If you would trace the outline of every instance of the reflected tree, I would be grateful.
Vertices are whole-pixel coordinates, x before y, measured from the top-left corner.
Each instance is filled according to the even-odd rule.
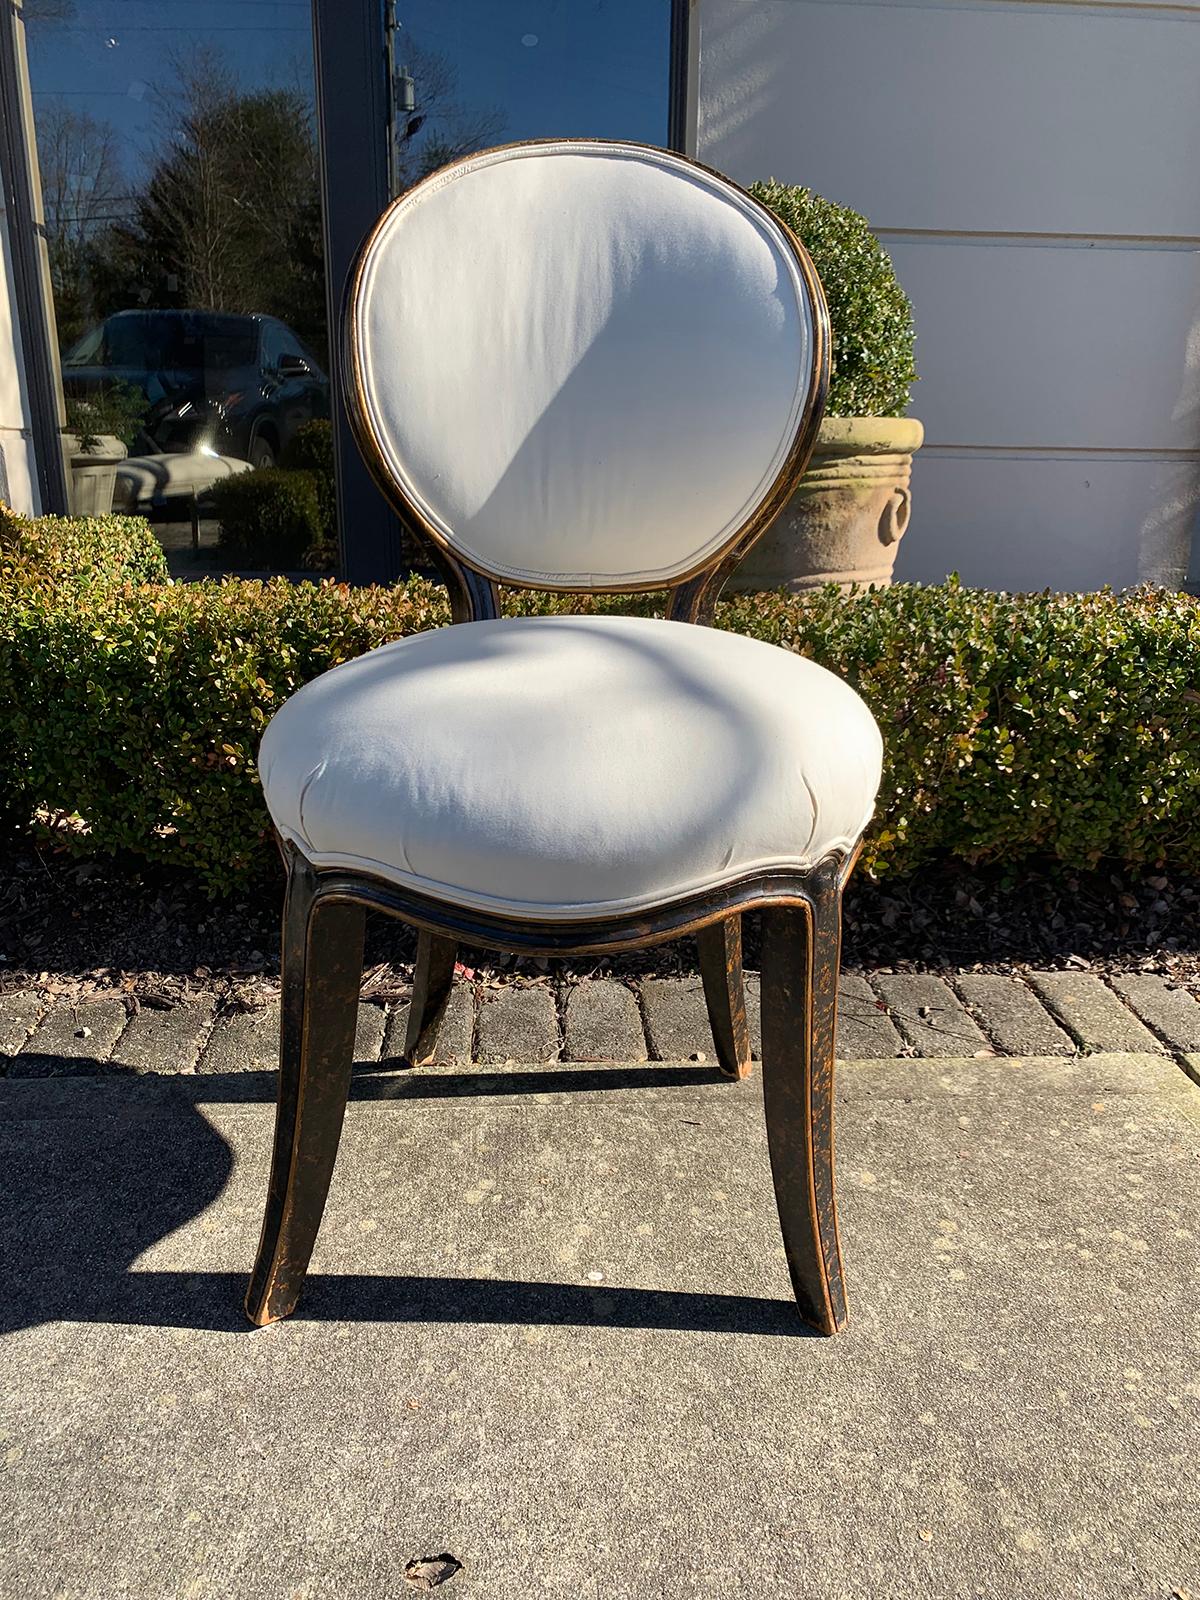
[[[129,221],[114,224],[103,237],[93,275],[102,312],[137,304],[273,314],[283,319],[324,358],[326,341],[317,149],[310,103],[298,88],[270,88],[242,91],[225,59],[216,51],[199,51],[175,63],[173,84],[161,95],[161,152],[131,206]]]
[[[118,135],[110,123],[50,100],[38,110],[37,143],[49,261],[59,335],[64,345],[74,341],[94,319],[93,259],[108,230],[129,215],[131,200],[122,166]]]
[[[75,0],[25,0],[22,9],[26,24],[66,25],[75,22],[77,14]]]
[[[204,46],[175,58],[159,98],[157,151],[137,183],[121,167],[119,135],[110,123],[51,101],[38,113],[38,143],[59,334],[65,346],[109,313],[131,307],[179,307],[272,314],[287,322],[324,362],[328,359],[318,152],[311,98],[304,85],[243,89],[226,54]],[[505,124],[499,109],[463,104],[456,69],[447,57],[404,37],[405,64],[413,79],[417,107],[397,151],[400,187],[406,188],[448,161],[499,141]],[[72,17],[72,0],[37,0],[26,9],[41,22],[58,26]]]
[[[419,126],[411,139],[400,140],[396,153],[399,193],[442,165],[500,141],[504,127],[503,113],[497,108],[465,106],[459,98],[458,73],[450,59],[440,52],[423,49],[406,31],[403,46],[404,63],[413,80],[415,103],[413,119]]]

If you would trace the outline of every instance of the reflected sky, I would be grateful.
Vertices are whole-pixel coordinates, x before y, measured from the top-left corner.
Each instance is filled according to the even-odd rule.
[[[427,78],[458,124],[486,129],[488,143],[554,134],[591,134],[666,142],[670,0],[398,0],[398,59],[411,67],[420,112]],[[204,44],[221,49],[244,88],[267,86],[313,90],[309,0],[27,0],[32,87],[38,104],[51,97],[112,124],[132,165],[151,154],[162,141],[160,93],[172,81],[172,61]]]
[[[397,8],[417,46],[437,51],[457,65],[464,100],[476,105],[498,107],[504,119],[503,139],[518,139],[553,134],[606,134],[661,144],[666,142],[670,0],[450,0],[420,0]]]

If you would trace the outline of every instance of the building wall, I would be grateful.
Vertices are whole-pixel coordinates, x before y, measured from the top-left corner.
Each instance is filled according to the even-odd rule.
[[[701,159],[743,182],[767,176],[805,185],[865,212],[890,252],[915,307],[919,373],[911,411],[925,422],[928,443],[914,465],[914,516],[897,564],[898,578],[933,581],[956,569],[968,583],[1007,588],[1077,588],[1184,579],[1200,500],[1200,3],[1159,8],[1133,0],[1093,4],[992,0],[693,0],[694,148]]]
[[[14,320],[15,316],[8,218],[3,206],[3,192],[0,188],[0,499],[22,513],[29,514],[39,512],[28,403],[20,345]]]

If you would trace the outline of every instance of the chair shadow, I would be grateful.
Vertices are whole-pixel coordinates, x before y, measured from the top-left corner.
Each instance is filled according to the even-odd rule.
[[[704,1086],[731,1086],[730,1081],[713,1065],[652,1063],[623,1066],[579,1064],[514,1070],[504,1067],[449,1071],[406,1068],[399,1058],[356,1063],[350,1096],[350,1102],[473,1098],[605,1092]],[[234,1073],[192,1076],[179,1080],[181,1093],[194,1103],[275,1103],[277,1082],[274,1071],[246,1071]]]
[[[233,1149],[200,1111],[200,1104],[273,1098],[273,1074],[256,1073],[187,1080],[147,1080],[83,1084],[79,1080],[1,1084],[4,1132],[0,1152],[4,1201],[0,1211],[0,1334],[56,1321],[251,1333],[240,1308],[257,1236],[257,1217],[246,1223],[246,1272],[140,1270],[136,1264],[149,1249],[220,1200],[234,1165]],[[808,1333],[792,1301],[743,1295],[479,1278],[315,1273],[309,1277],[297,1317],[309,1321],[576,1326],[803,1337]],[[516,1074],[542,1091],[551,1079],[576,1079],[577,1072]],[[469,1092],[443,1078],[414,1079],[437,1094]],[[375,1099],[383,1080],[367,1076],[356,1081],[356,1098]],[[583,1074],[612,1086],[617,1070],[601,1068]],[[460,1074],[468,1082],[488,1075]]]

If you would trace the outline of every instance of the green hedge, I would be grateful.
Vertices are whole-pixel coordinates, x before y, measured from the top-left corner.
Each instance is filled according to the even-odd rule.
[[[830,591],[805,599],[749,595],[721,604],[717,624],[805,653],[848,678],[863,693],[883,728],[887,753],[882,792],[863,862],[875,874],[907,873],[936,854],[1011,863],[1044,855],[1081,867],[1108,856],[1124,864],[1200,870],[1200,612],[1188,597],[1146,589],[1124,594],[1001,596],[950,585],[898,587],[849,599]],[[26,563],[6,566],[0,602],[0,803],[84,855],[124,849],[151,860],[187,866],[210,890],[228,890],[275,866],[253,761],[262,729],[281,702],[312,676],[379,643],[448,622],[445,592],[425,581],[355,591],[336,584],[128,582],[146,559],[140,523],[106,518],[98,525],[108,582],[93,584],[81,605],[77,581],[35,582]],[[560,610],[572,604],[554,597],[509,595],[509,610]],[[652,610],[653,597],[594,601],[595,610]],[[113,550],[116,531],[129,536],[124,564]]]
[[[21,517],[0,503],[0,590],[16,583],[79,594],[126,582],[150,582],[167,578],[167,566],[163,550],[144,518],[111,515],[97,518]]]
[[[326,519],[316,473],[275,467],[246,472],[218,481],[212,488],[213,509],[221,525],[220,548],[242,568],[295,571],[329,566]]]
[[[915,335],[912,306],[898,280],[890,257],[860,213],[825,199],[806,188],[791,186],[772,179],[752,185],[749,192],[774,212],[804,242],[820,279],[829,309],[831,329],[831,375],[827,414],[832,417],[905,415],[916,376],[914,362]]]
[[[310,472],[313,476],[322,524],[323,545],[332,556],[337,548],[337,511],[332,422],[324,419],[312,419],[299,427],[285,446],[279,463],[285,470]]]
[[[1083,868],[1108,857],[1130,866],[1165,865],[1200,871],[1200,610],[1190,597],[1148,587],[1123,593],[1012,595],[965,589],[953,582],[935,586],[900,585],[847,600],[828,590],[803,603],[776,596],[744,596],[722,607],[721,625],[797,650],[849,679],[868,702],[884,733],[884,778],[863,864],[875,873],[907,873],[936,854],[1009,863],[1041,855]]]
[[[0,619],[0,780],[12,779],[5,809],[29,817],[81,855],[127,850],[150,860],[187,866],[211,890],[231,889],[270,863],[269,828],[253,761],[265,722],[282,702],[311,677],[382,642],[446,620],[445,596],[431,586],[365,590],[277,580],[153,584],[98,594],[86,608],[59,602],[34,589],[8,595]]]

